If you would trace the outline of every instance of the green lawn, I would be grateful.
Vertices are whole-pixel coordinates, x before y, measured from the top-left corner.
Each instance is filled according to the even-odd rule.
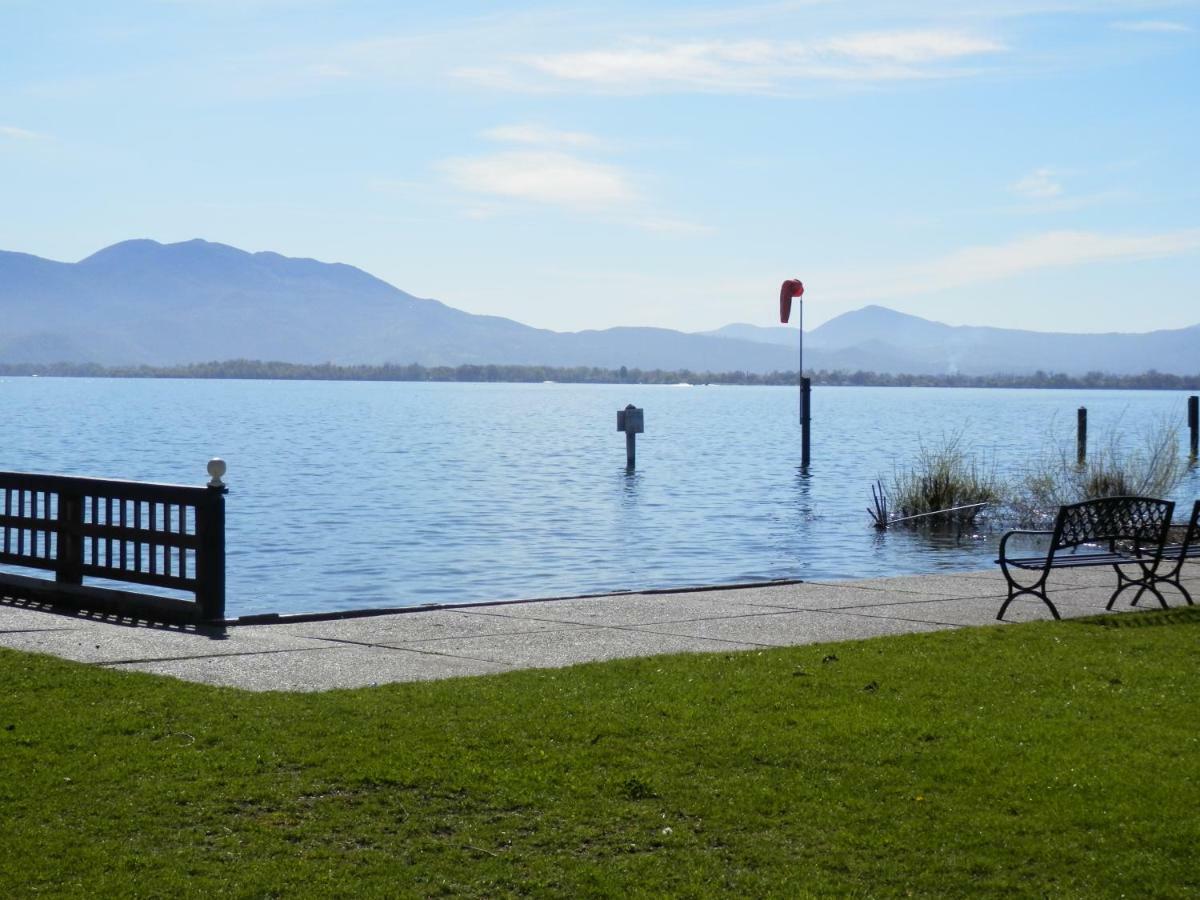
[[[0,894],[319,896],[690,896],[915,895],[1198,896],[1200,878],[1200,608],[724,655],[662,657],[460,680],[308,695],[249,694],[0,650]]]

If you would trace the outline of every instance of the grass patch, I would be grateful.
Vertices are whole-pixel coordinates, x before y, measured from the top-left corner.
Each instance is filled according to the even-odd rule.
[[[5,895],[618,896],[988,895],[1195,896],[1200,889],[1200,729],[1200,612],[1199,608],[1123,616],[1155,627],[1097,627],[1087,622],[1040,623],[747,653],[638,659],[557,670],[309,695],[250,694],[0,650],[0,888]]]

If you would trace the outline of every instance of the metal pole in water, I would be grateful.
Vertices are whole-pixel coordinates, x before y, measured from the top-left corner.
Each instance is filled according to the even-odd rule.
[[[1188,397],[1188,425],[1190,433],[1190,457],[1195,462],[1200,450],[1200,397],[1193,395]]]
[[[802,426],[805,419],[805,407],[803,365],[803,298],[801,294],[798,303],[799,347],[798,372],[799,402],[799,416]]]
[[[793,298],[798,298],[799,349],[798,368],[797,374],[799,393],[799,419],[801,427],[802,453],[801,465],[806,468],[809,464],[810,456],[809,427],[810,423],[810,382],[803,374],[803,303],[804,285],[799,279],[788,279],[782,283],[780,291],[780,322],[786,324],[789,320]]]
[[[811,405],[811,378],[802,377],[800,390],[801,400],[801,419],[802,455],[801,464],[804,469],[810,465],[810,437]]]
[[[1086,463],[1087,449],[1087,411],[1086,407],[1079,407],[1077,414],[1077,465],[1082,466]]]

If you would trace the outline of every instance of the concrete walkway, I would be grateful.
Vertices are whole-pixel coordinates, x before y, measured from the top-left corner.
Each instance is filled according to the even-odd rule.
[[[336,620],[229,627],[223,631],[150,625],[97,616],[63,614],[0,598],[0,647],[47,654],[118,670],[150,672],[194,681],[253,690],[314,691],[398,682],[491,674],[517,669],[559,667],[590,661],[681,652],[727,652],[974,626],[999,626],[994,619],[1004,596],[1004,581],[997,568],[989,571],[836,582],[812,582],[649,594],[620,594],[588,598],[496,604]],[[1115,581],[1111,571],[1076,570],[1051,575],[1051,596],[1064,618],[1102,613]],[[1048,609],[1039,601],[1021,600],[1010,607],[1006,619],[1015,622],[1050,618]],[[1200,566],[1192,566],[1184,582],[1195,597],[1200,597]],[[1169,604],[1185,603],[1173,589],[1164,589]],[[1120,614],[1126,614],[1131,591],[1120,600]],[[1153,598],[1143,598],[1142,609],[1157,606]]]

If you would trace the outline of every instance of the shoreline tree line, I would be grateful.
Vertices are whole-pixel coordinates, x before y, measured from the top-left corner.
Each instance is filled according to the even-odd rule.
[[[104,366],[92,363],[0,363],[0,376],[21,377],[138,378],[497,383],[645,384],[796,385],[796,371],[761,373],[624,368],[566,367],[531,365],[492,365],[426,366],[415,363],[372,365],[303,364],[253,360],[231,360],[171,366]],[[894,374],[869,371],[821,370],[808,372],[814,385],[845,386],[999,388],[1200,390],[1200,374],[1183,376],[1150,370],[1139,374],[1115,374],[1096,372],[1078,375],[1041,371],[1024,374],[967,375],[963,374]]]

